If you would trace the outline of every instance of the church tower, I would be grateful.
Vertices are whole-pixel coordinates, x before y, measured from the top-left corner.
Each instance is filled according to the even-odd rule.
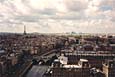
[[[105,75],[105,77],[115,77],[115,61],[113,60],[106,60],[104,64],[103,65],[103,71]]]

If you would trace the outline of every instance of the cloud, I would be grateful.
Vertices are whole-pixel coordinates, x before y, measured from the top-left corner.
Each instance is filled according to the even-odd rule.
[[[23,32],[23,25],[27,25],[27,31],[30,32],[44,32],[42,33],[48,32],[52,33],[61,32],[73,32],[71,31],[79,32],[95,33],[98,32],[106,33],[104,32],[110,33],[114,33],[115,31],[115,22],[114,24],[115,18],[115,0],[0,0],[0,31],[3,32]]]

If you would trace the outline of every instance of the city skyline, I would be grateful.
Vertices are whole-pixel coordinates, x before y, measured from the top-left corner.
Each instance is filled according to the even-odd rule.
[[[0,0],[0,32],[15,32],[19,33],[24,31],[24,27],[22,26],[26,25],[27,32],[31,33],[31,32],[50,33],[58,33],[73,32],[80,33],[78,32],[89,33],[115,33],[115,13],[115,0]]]

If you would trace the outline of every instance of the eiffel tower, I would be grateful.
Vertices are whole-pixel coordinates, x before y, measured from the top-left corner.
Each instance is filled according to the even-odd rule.
[[[26,26],[24,24],[24,33],[22,34],[26,35]]]

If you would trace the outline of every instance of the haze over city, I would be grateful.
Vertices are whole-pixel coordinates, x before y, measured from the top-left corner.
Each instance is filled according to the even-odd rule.
[[[115,13],[115,0],[0,0],[0,32],[11,32],[22,33],[24,28],[23,26],[26,25],[27,31],[28,32],[32,32],[49,33],[60,33],[71,32],[73,31],[77,33],[81,32],[88,33],[115,33]]]

